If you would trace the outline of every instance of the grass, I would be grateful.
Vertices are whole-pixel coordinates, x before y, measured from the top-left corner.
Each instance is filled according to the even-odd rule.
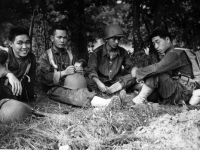
[[[0,149],[18,149],[45,150],[50,149],[54,150],[59,149],[59,146],[68,144],[72,149],[76,150],[89,150],[132,149],[136,149],[135,145],[133,141],[142,140],[137,137],[135,137],[134,133],[135,129],[141,126],[147,126],[152,118],[161,116],[162,115],[168,113],[173,115],[182,111],[182,109],[178,107],[172,106],[144,105],[140,105],[132,107],[127,105],[123,110],[106,112],[93,113],[93,108],[84,109],[82,108],[77,108],[64,104],[59,103],[48,99],[45,94],[41,94],[38,98],[36,103],[30,104],[36,109],[44,112],[51,113],[51,116],[46,118],[40,118],[32,116],[22,123],[17,123],[9,125],[5,125],[1,124],[0,129]]]
[[[151,105],[142,105],[132,106],[130,102],[133,95],[128,96],[126,99],[126,104],[123,110],[106,112],[93,113],[93,108],[86,108],[88,109],[74,107],[56,102],[48,99],[46,95],[38,90],[38,98],[36,102],[31,105],[34,109],[51,114],[50,117],[42,118],[35,117],[33,115],[22,123],[16,123],[9,125],[0,124],[0,148],[3,149],[49,150],[58,150],[61,145],[69,145],[74,150],[124,150],[139,149],[137,146],[137,141],[145,140],[135,136],[134,132],[136,128],[149,125],[152,119],[166,114],[174,115],[181,112],[183,108],[172,106],[166,106],[150,104]],[[147,65],[150,62],[144,61],[146,64],[142,64]]]

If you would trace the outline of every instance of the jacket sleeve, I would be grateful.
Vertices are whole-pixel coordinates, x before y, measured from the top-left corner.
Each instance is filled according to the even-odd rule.
[[[41,79],[42,83],[48,86],[52,87],[59,84],[60,78],[60,73],[58,72],[54,72],[53,66],[50,63],[48,57],[47,52],[44,52],[39,59],[39,72]]]
[[[0,78],[3,77],[4,77],[9,73],[11,73],[6,67],[0,64]]]
[[[140,81],[147,77],[153,76],[159,74],[161,74],[165,72],[168,72],[177,68],[180,67],[181,63],[180,58],[178,54],[174,52],[168,52],[161,60],[160,62],[154,64],[141,68],[139,68],[136,72],[136,77],[138,81]]]
[[[34,98],[34,93],[35,95],[34,90],[35,85],[36,73],[36,59],[34,54],[30,53],[31,55],[31,66],[29,71],[27,75],[30,77],[30,82],[27,82],[28,85],[26,86],[29,87],[25,90],[27,90],[28,97],[30,98]]]
[[[96,53],[92,52],[90,55],[88,62],[88,70],[89,78],[90,78],[94,77],[99,78],[98,75],[97,70],[98,66],[97,57]]]

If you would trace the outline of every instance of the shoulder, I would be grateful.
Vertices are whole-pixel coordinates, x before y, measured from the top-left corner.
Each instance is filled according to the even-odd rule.
[[[128,53],[126,49],[122,47],[118,46],[118,49],[121,51],[119,52]]]
[[[90,57],[97,57],[102,55],[103,51],[104,44],[100,46],[93,50],[94,51],[90,53]]]
[[[95,49],[94,49],[93,53],[98,53],[102,51],[103,51],[104,44],[101,45]]]
[[[48,57],[47,51],[49,50],[49,49],[45,51],[44,51],[41,55],[39,59],[47,59]]]
[[[186,52],[184,51],[191,51],[189,49],[183,48],[175,48],[171,49],[171,52],[173,52],[179,55],[183,54],[184,53]]]
[[[171,48],[173,49],[168,50],[164,56],[161,60],[165,59],[169,59],[174,61],[179,60],[179,59],[184,52],[183,50],[178,50],[180,49]]]
[[[127,50],[125,48],[118,46],[118,50],[119,50],[121,56],[126,57],[128,54]]]

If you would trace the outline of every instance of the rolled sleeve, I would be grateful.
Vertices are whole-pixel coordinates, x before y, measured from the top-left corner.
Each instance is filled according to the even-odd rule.
[[[91,73],[89,74],[89,78],[93,79],[92,78],[94,77],[99,78],[97,74],[93,73]]]

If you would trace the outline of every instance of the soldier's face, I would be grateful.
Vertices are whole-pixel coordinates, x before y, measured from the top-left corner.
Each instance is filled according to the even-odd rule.
[[[10,45],[12,48],[14,53],[17,58],[21,58],[26,57],[28,53],[30,50],[30,45],[31,47],[30,43],[30,40],[28,35],[18,35],[18,37],[17,35],[13,41],[12,40]]]
[[[109,38],[107,41],[107,45],[113,49],[117,48],[117,47],[119,44],[119,42],[121,38],[117,37],[112,37],[114,38]]]
[[[158,52],[158,53],[162,54],[166,53],[165,52],[171,45],[170,39],[168,37],[164,38],[160,38],[160,36],[155,36],[157,37],[153,37],[152,40],[153,44],[155,48]]]
[[[56,48],[61,49],[65,47],[67,42],[67,37],[68,39],[67,34],[68,33],[64,30],[57,30],[55,31],[53,36],[51,36],[51,40],[53,44]]]

